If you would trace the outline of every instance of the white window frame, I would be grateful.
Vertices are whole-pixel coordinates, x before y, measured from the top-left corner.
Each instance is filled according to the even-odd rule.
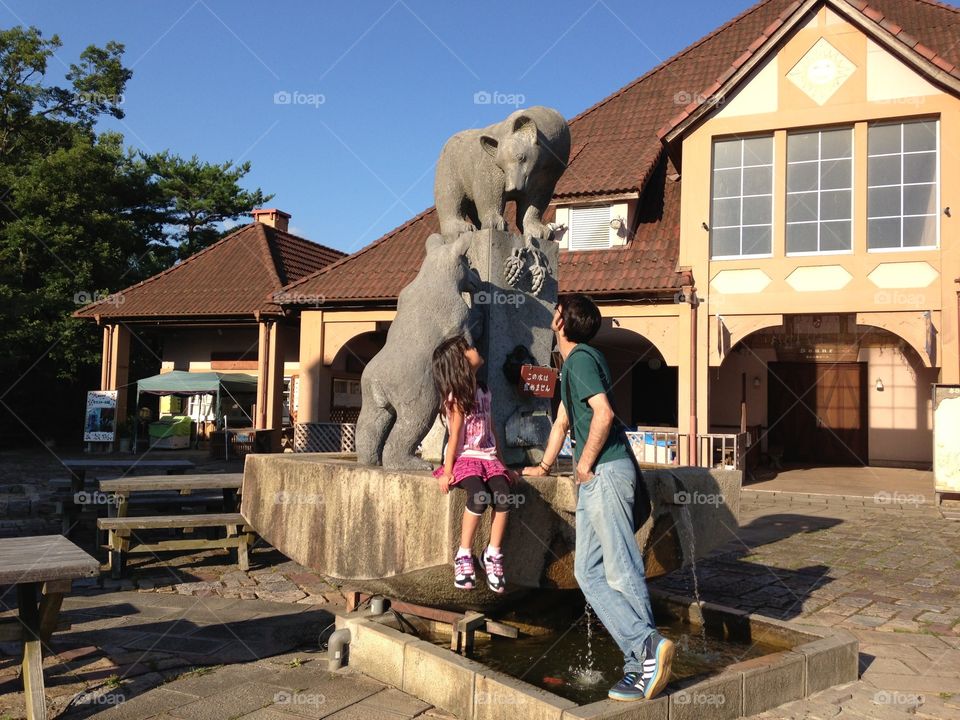
[[[740,166],[741,174],[739,195],[721,198],[715,197],[713,193],[713,175],[716,169],[713,165],[713,149],[716,142],[728,141],[735,138],[715,138],[711,146],[711,158],[710,213],[710,237],[708,241],[708,253],[711,261],[772,258],[775,235],[774,231],[776,216],[775,194],[776,182],[776,138],[773,133],[763,134],[737,138],[740,142]],[[715,229],[726,229],[737,227],[740,231],[740,247],[743,248],[743,227],[766,227],[766,224],[743,225],[743,198],[763,197],[767,194],[743,195],[743,169],[755,167],[771,167],[771,220],[769,224],[771,235],[770,243],[771,249],[769,253],[740,254],[730,255],[712,255],[712,234]],[[741,206],[740,215],[741,223],[736,226],[713,226],[713,204],[715,199],[731,199],[739,196]],[[772,145],[772,155],[770,164],[760,164],[744,165],[744,140],[760,137],[769,137]]]
[[[871,217],[867,208],[866,224],[867,228],[866,244],[868,253],[894,253],[936,251],[940,249],[941,237],[941,164],[940,118],[918,118],[896,119],[888,121],[874,121],[868,124],[867,132],[869,137],[870,126],[885,125],[899,125],[900,129],[901,149],[899,153],[885,153],[869,155],[869,138],[867,149],[867,193],[871,188],[890,187],[900,187],[901,214],[897,216],[883,216]],[[934,184],[936,189],[935,213],[934,211],[936,240],[935,245],[917,246],[903,246],[903,219],[909,217],[929,217],[929,215],[908,215],[903,213],[904,186],[912,185],[926,185],[930,183],[903,183],[903,163],[901,159],[901,182],[897,185],[869,185],[869,157],[887,157],[897,155],[901,157],[911,154],[923,154],[931,151],[903,151],[903,126],[912,122],[935,119],[936,127],[935,136],[936,140],[935,155],[936,159]],[[869,220],[885,218],[900,218],[900,247],[884,248],[870,248]]]
[[[817,176],[817,220],[811,221],[789,222],[784,217],[784,248],[786,257],[853,255],[856,236],[855,187],[856,134],[853,126],[840,126],[791,131],[795,134],[810,134],[816,131],[818,140],[817,159],[791,162],[787,154],[785,182],[785,199],[792,195],[809,193],[813,191],[798,191],[790,192],[788,188],[790,166],[795,165],[816,163],[818,171]],[[817,228],[817,245],[820,246],[820,225],[827,221],[821,220],[821,195],[823,191],[820,186],[821,178],[820,167],[824,161],[822,157],[822,132],[840,129],[849,130],[851,141],[851,152],[849,160],[851,168],[850,197],[850,248],[845,250],[788,251],[788,229],[790,225],[815,224]],[[829,161],[848,158],[828,158]],[[846,188],[836,188],[826,191],[829,192]],[[788,132],[786,139],[788,146],[790,132]]]
[[[610,224],[612,217],[612,205],[606,204],[604,205],[589,205],[571,206],[569,209],[569,232],[568,236],[567,249],[572,252],[582,252],[604,250],[610,249],[613,245],[610,236],[611,229]],[[577,230],[575,217],[577,212],[585,210],[606,210],[607,216],[604,228],[607,233],[607,244],[604,246],[599,246],[593,245],[585,247],[578,247],[576,241]]]

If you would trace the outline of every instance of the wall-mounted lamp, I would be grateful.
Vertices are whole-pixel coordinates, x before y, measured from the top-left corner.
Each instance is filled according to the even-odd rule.
[[[876,390],[880,392],[884,391],[884,385],[882,379],[878,378],[875,385]]]
[[[761,388],[761,381],[758,375],[753,378],[753,387],[757,389]]]
[[[624,226],[624,221],[621,217],[617,217],[610,221],[610,228],[619,233]]]
[[[709,226],[706,222],[702,222],[701,225],[702,229],[706,231],[708,231],[710,230]]]

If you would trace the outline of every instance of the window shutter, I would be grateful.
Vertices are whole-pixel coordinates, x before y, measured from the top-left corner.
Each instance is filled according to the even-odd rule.
[[[610,225],[611,217],[610,206],[575,207],[570,209],[570,231],[569,248],[574,251],[604,249],[610,248]]]

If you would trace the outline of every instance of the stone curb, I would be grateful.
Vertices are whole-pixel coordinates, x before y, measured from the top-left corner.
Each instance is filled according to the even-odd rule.
[[[653,591],[652,600],[659,609],[695,625],[704,621],[711,632],[723,632],[726,637],[749,641],[762,633],[765,641],[784,647],[782,651],[737,663],[712,676],[680,683],[668,694],[648,702],[628,704],[605,700],[581,706],[430,643],[382,624],[386,616],[360,612],[337,616],[337,626],[351,629],[349,663],[352,668],[417,697],[464,720],[505,720],[519,717],[547,720],[700,720],[727,720],[756,714],[858,678],[858,641],[851,633],[826,627],[797,625],[711,603]]]

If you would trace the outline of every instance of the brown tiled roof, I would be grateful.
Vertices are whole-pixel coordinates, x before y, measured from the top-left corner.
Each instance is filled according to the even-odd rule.
[[[798,0],[763,0],[613,94],[570,120],[572,139],[571,160],[556,189],[554,199],[567,203],[599,196],[640,193],[640,221],[628,246],[602,251],[562,252],[559,271],[560,290],[612,295],[664,291],[678,286],[682,279],[678,272],[680,183],[669,181],[664,147],[658,132],[696,97],[719,89],[718,76],[726,69],[740,67],[801,4]],[[438,226],[431,208],[354,254],[288,288],[311,298],[322,296],[329,302],[366,301],[392,301],[415,275],[424,254],[423,242]],[[869,6],[857,0],[850,0],[849,5],[875,22],[946,71],[946,65],[960,64],[960,14],[955,8],[928,0],[870,0]]]
[[[176,318],[210,316],[252,316],[258,312],[278,311],[278,307],[269,302],[268,296],[287,284],[298,280],[344,257],[343,253],[261,223],[254,221],[170,268],[113,295],[108,299],[82,307],[73,315],[83,318]]]
[[[597,294],[668,291],[678,286],[676,268],[679,226],[680,187],[678,182],[664,181],[666,160],[659,164],[652,187],[659,187],[659,192],[644,193],[638,212],[639,223],[632,241],[627,246],[607,251],[560,252],[560,292],[587,292]],[[326,302],[392,302],[398,297],[400,290],[416,276],[425,254],[425,242],[429,235],[439,231],[435,210],[430,208],[363,249],[284,289],[283,293],[294,306],[301,297],[305,303],[314,304],[319,296]],[[516,228],[511,213],[512,207],[507,208],[507,219],[511,228]],[[553,220],[553,210],[548,210],[544,220]]]

